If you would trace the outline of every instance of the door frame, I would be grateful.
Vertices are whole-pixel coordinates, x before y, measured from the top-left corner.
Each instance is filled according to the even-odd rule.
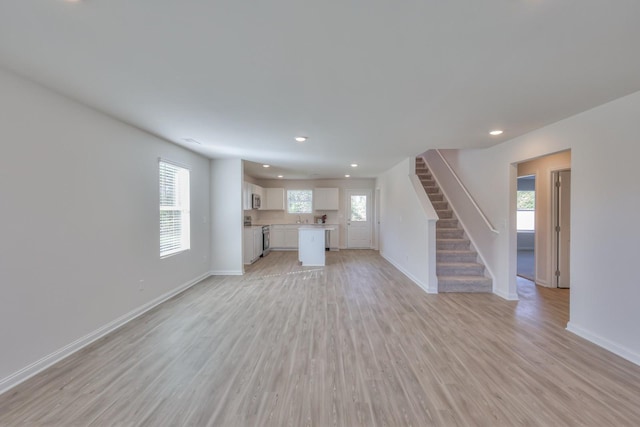
[[[550,170],[551,176],[552,195],[551,206],[551,215],[552,219],[551,228],[551,263],[552,281],[551,288],[570,289],[570,281],[568,287],[562,287],[558,286],[558,278],[554,273],[559,270],[558,246],[559,248],[558,235],[555,228],[558,224],[558,209],[559,209],[555,185],[555,174],[568,171],[571,172],[571,168],[563,168],[559,169]],[[569,278],[571,277],[570,272],[571,256],[569,251]],[[569,208],[571,211],[571,201],[569,201]],[[571,223],[571,212],[570,214],[569,222]],[[570,188],[571,190],[571,184],[569,184]]]

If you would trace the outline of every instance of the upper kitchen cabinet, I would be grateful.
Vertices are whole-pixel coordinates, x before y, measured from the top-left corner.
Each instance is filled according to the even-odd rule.
[[[259,186],[245,181],[243,184],[243,210],[253,210],[253,195],[259,196],[262,201],[261,208],[259,209],[264,209],[264,203],[263,199],[265,198],[265,189]]]
[[[313,194],[314,210],[339,210],[339,188],[315,188]]]
[[[268,210],[285,210],[285,193],[284,188],[264,188],[264,198],[261,209]]]

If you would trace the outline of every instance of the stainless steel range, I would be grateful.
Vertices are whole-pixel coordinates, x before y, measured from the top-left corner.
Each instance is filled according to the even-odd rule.
[[[263,249],[262,256],[265,257],[270,251],[270,227],[271,226],[267,225],[262,227],[263,237]]]

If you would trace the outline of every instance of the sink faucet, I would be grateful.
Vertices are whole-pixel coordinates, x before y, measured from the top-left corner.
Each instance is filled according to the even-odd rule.
[[[300,224],[302,221],[300,215],[298,215],[297,223]]]

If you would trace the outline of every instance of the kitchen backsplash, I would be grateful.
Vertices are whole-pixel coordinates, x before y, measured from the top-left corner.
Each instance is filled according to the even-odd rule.
[[[250,211],[245,211],[244,215],[251,215],[253,223],[259,224],[263,223],[276,224],[285,224],[289,223],[294,224],[300,219],[301,222],[313,223],[315,216],[327,215],[326,223],[335,224],[339,223],[339,211],[316,211],[311,214],[290,214],[285,211],[266,211],[252,210]]]

